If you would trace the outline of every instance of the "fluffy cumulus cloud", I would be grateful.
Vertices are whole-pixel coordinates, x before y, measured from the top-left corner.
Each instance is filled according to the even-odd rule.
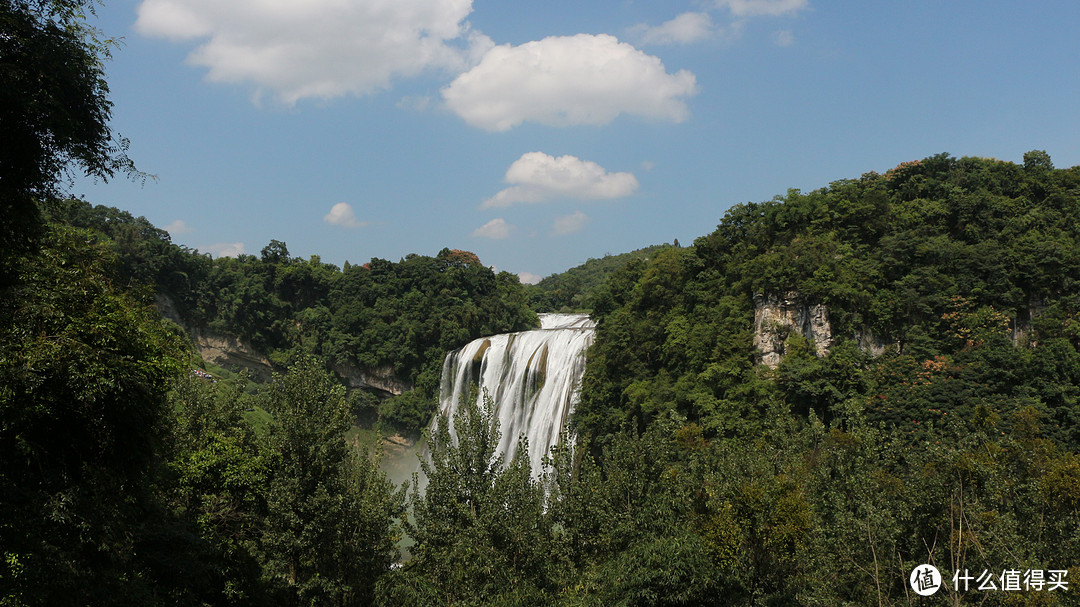
[[[580,211],[577,211],[573,214],[556,218],[553,225],[553,234],[557,236],[561,236],[575,233],[581,231],[589,219],[587,215]]]
[[[511,165],[505,176],[505,181],[512,185],[485,201],[480,208],[504,207],[519,203],[537,203],[556,198],[599,199],[609,199],[627,196],[636,191],[639,185],[635,176],[628,172],[610,173],[595,162],[582,160],[569,154],[557,158],[542,152],[531,152],[525,154]]]
[[[500,240],[507,238],[514,226],[508,223],[502,218],[497,218],[488,222],[482,226],[474,230],[470,236]]]
[[[360,221],[356,218],[355,213],[351,206],[344,202],[339,202],[333,206],[328,214],[324,215],[323,220],[327,224],[350,228],[356,228],[368,225],[368,222]]]
[[[136,28],[143,35],[162,37],[175,41],[199,41],[189,58],[190,63],[208,68],[209,81],[253,84],[260,93],[268,90],[288,105],[304,98],[331,98],[348,94],[363,95],[389,86],[393,78],[413,76],[427,69],[445,69],[459,72],[471,66],[492,44],[488,38],[470,30],[466,18],[472,10],[472,0],[307,0],[300,2],[273,0],[143,0],[138,9]]]
[[[446,105],[470,125],[493,131],[506,131],[527,121],[556,126],[607,124],[621,114],[678,122],[685,120],[689,114],[684,100],[697,92],[696,77],[686,69],[669,74],[661,61],[610,35],[579,35],[564,37],[550,37],[516,46],[502,45],[491,48],[476,66],[459,76],[441,92]]]
[[[218,257],[236,257],[245,254],[245,245],[241,242],[235,242],[233,243],[219,243],[206,247],[208,251]]]
[[[524,284],[536,284],[542,280],[542,277],[536,274],[529,272],[519,272],[518,275],[519,281]]]
[[[650,27],[643,24],[635,27],[633,31],[638,36],[642,43],[652,45],[689,44],[713,36],[715,29],[711,18],[707,13],[697,12],[684,12],[673,19],[658,26]]]
[[[805,8],[809,5],[809,0],[715,0],[715,4],[718,8],[729,10],[734,17],[778,16],[793,13]]]

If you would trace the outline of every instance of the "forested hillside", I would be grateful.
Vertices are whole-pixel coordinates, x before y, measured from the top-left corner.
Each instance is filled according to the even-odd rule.
[[[580,265],[546,277],[536,284],[526,286],[531,306],[538,312],[587,311],[592,309],[597,294],[611,275],[633,260],[647,260],[671,245],[655,245],[626,253],[590,259]]]
[[[117,279],[130,288],[146,287],[167,300],[186,329],[238,337],[266,356],[281,371],[300,355],[317,356],[329,369],[382,370],[413,391],[381,404],[382,418],[402,432],[417,433],[433,414],[444,354],[480,336],[535,327],[537,318],[527,305],[525,291],[515,276],[507,272],[495,273],[470,252],[445,249],[435,257],[410,255],[397,263],[376,258],[362,265],[346,265],[344,269],[322,262],[316,254],[306,259],[291,256],[285,243],[273,239],[257,256],[214,258],[172,243],[168,233],[119,209],[70,199],[57,202],[48,215],[56,223],[100,232],[118,259]]]
[[[779,399],[795,411],[830,419],[857,404],[871,420],[913,431],[912,425],[970,420],[978,403],[1004,415],[1030,405],[1039,411],[1063,448],[1080,448],[1075,401],[1078,292],[1080,253],[1076,226],[1080,225],[1080,169],[1055,170],[1044,152],[1030,152],[1023,166],[989,159],[936,156],[901,165],[882,175],[871,173],[806,194],[794,190],[769,202],[738,205],[730,210],[715,232],[698,240],[693,248],[664,250],[653,262],[630,264],[609,283],[593,313],[601,327],[577,417],[579,429],[589,436],[612,432],[626,419],[646,421],[672,409],[717,436],[729,435],[750,419],[760,418],[770,400]],[[755,307],[776,296],[826,308],[831,331],[830,355],[818,358],[796,333],[790,337],[783,365],[767,378],[762,375],[753,339]]]

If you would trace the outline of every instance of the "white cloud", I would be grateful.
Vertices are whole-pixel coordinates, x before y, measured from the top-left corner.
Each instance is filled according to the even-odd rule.
[[[795,13],[809,7],[809,0],[714,0],[700,12],[685,12],[660,25],[651,27],[646,24],[639,24],[630,30],[643,44],[662,45],[694,43],[704,39],[722,37],[728,42],[732,42],[740,38],[749,19],[760,17],[777,17]],[[773,41],[780,46],[789,46],[794,43],[794,36],[788,29],[773,33]],[[725,25],[716,25],[713,20],[717,11],[724,12],[730,16]]]
[[[234,243],[220,243],[208,246],[207,250],[212,253],[217,257],[237,257],[246,253],[244,243],[240,242],[236,242]]]
[[[795,40],[794,36],[791,30],[779,30],[773,33],[773,40],[775,44],[781,47],[788,47],[794,44]]]
[[[799,11],[807,7],[809,3],[808,0],[715,0],[716,8],[727,9],[736,17],[778,16]]]
[[[660,59],[646,54],[610,35],[579,34],[567,37],[550,37],[516,46],[500,45],[490,49],[477,66],[459,76],[441,91],[447,106],[471,125],[493,131],[506,131],[526,121],[558,126],[607,124],[621,114],[678,122],[685,120],[689,112],[683,99],[697,92],[695,75],[685,69],[669,75]]]
[[[444,69],[459,72],[474,64],[493,43],[484,35],[472,31],[465,20],[472,10],[472,0],[306,0],[299,2],[272,0],[143,0],[137,10],[136,30],[142,34],[177,41],[198,40],[198,45],[187,58],[190,63],[208,68],[207,78],[213,82],[246,83],[256,86],[257,96],[268,90],[289,106],[304,98],[326,99],[348,94],[361,95],[387,88],[394,78],[414,76],[428,69]]]
[[[503,239],[507,238],[514,227],[506,222],[503,218],[497,218],[488,222],[482,226],[474,230],[470,236],[494,239]]]
[[[344,202],[339,202],[334,205],[328,214],[324,215],[323,221],[331,225],[335,225],[350,228],[357,228],[369,225],[369,222],[361,221],[357,220],[354,211],[350,205]]]
[[[588,216],[580,211],[577,211],[573,214],[556,218],[553,225],[553,234],[557,236],[569,235],[580,231],[589,220]]]
[[[595,162],[581,160],[574,156],[567,155],[556,158],[542,152],[531,152],[523,155],[508,168],[504,180],[511,185],[485,201],[480,208],[504,207],[519,203],[536,203],[555,198],[606,199],[622,197],[632,194],[638,187],[638,181],[632,173],[626,172],[610,173]]]
[[[163,227],[163,229],[171,235],[169,236],[175,236],[192,232],[194,230],[187,225],[185,221],[178,219]]]
[[[658,26],[650,27],[644,24],[635,27],[633,31],[638,34],[642,43],[653,45],[686,44],[692,43],[712,36],[716,31],[710,17],[707,13],[695,12],[684,12],[673,19]]]
[[[528,284],[532,285],[536,284],[542,280],[542,277],[536,274],[529,272],[519,272],[518,275],[519,281],[524,284]]]

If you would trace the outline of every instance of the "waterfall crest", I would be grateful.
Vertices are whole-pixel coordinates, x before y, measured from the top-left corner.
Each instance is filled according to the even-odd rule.
[[[482,400],[485,389],[495,405],[491,415],[499,422],[501,437],[498,452],[509,461],[517,452],[519,435],[527,436],[530,462],[534,472],[539,472],[543,456],[558,442],[560,433],[577,400],[580,380],[585,370],[585,352],[594,339],[595,324],[586,314],[540,314],[541,329],[480,338],[447,355],[443,366],[440,390],[440,413],[452,420],[462,397],[477,387],[477,398]]]

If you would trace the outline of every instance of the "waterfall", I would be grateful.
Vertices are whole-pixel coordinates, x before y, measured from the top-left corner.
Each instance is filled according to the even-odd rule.
[[[534,472],[539,472],[543,456],[555,445],[578,396],[579,385],[585,366],[585,352],[593,340],[595,324],[585,314],[540,314],[541,329],[480,338],[447,355],[443,366],[440,393],[440,412],[451,420],[463,396],[468,394],[471,388],[478,388],[478,399],[482,399],[485,389],[494,403],[493,418],[498,420],[501,436],[498,452],[509,461],[517,452],[519,436],[527,436],[530,462]]]

